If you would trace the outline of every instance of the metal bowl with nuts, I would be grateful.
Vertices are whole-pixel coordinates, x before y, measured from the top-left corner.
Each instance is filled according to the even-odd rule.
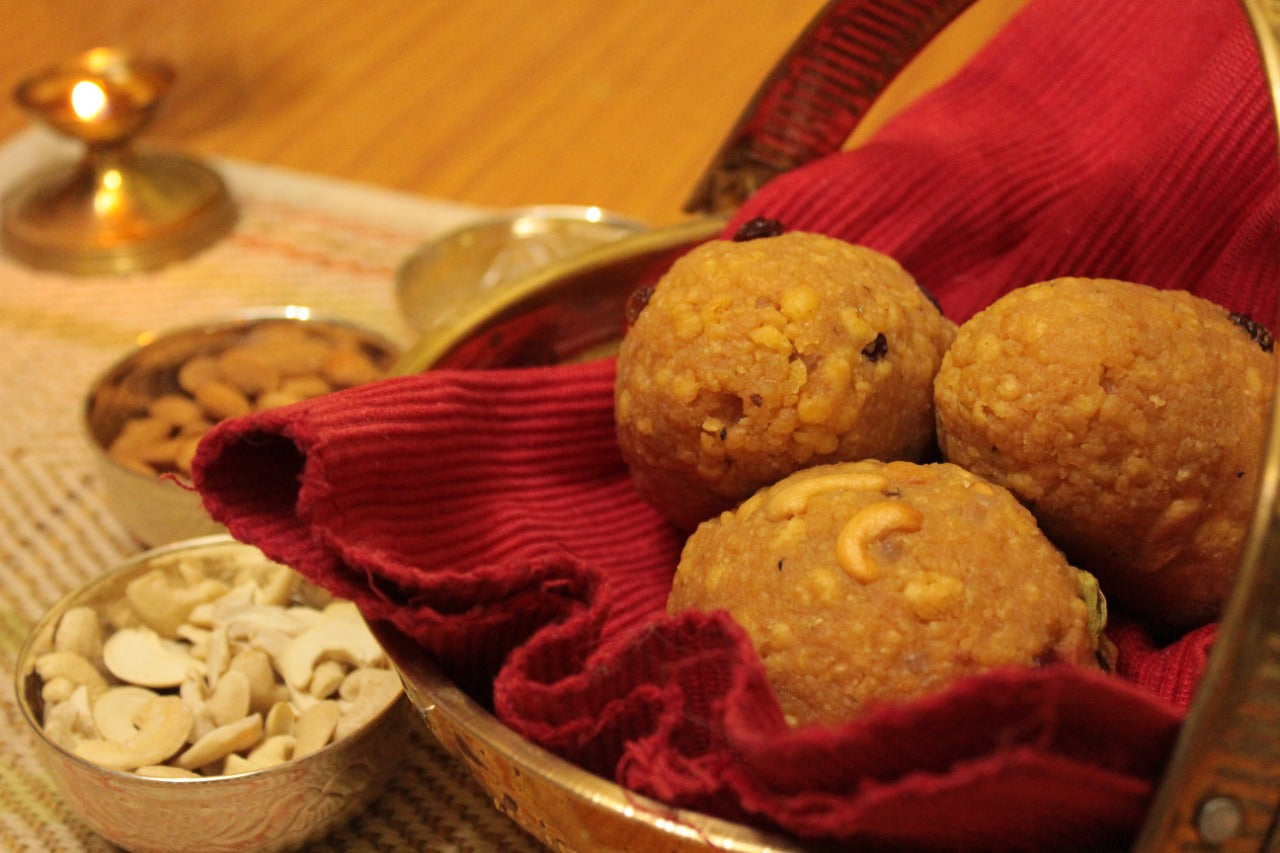
[[[261,308],[232,318],[138,336],[139,346],[112,366],[90,386],[84,408],[84,427],[94,451],[107,505],[130,533],[146,545],[153,546],[223,531],[205,513],[198,494],[182,484],[189,479],[191,458],[202,435],[217,422],[225,418],[295,402],[381,378],[399,357],[399,348],[383,336],[338,319],[317,317],[304,307]]]
[[[349,819],[377,795],[404,753],[410,717],[398,675],[354,606],[317,588],[288,567],[270,561],[256,549],[219,534],[151,550],[102,575],[58,602],[32,629],[18,657],[16,683],[17,701],[35,736],[40,760],[76,814],[93,830],[128,850],[284,850],[323,836]]]

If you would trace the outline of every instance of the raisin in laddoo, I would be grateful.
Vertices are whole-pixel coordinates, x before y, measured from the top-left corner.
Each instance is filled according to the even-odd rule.
[[[1096,575],[1110,601],[1157,628],[1187,628],[1214,619],[1229,594],[1250,520],[1276,371],[1269,333],[1249,321],[1195,295],[1113,280],[1066,278],[1032,285],[1009,293],[963,324],[943,364],[935,385],[940,446],[946,459],[1009,488],[1036,516],[1042,529],[1076,564]]]
[[[789,722],[795,725],[842,722],[877,702],[904,700],[944,688],[964,676],[1003,667],[1065,663],[1093,668],[1109,663],[1112,647],[1100,638],[1106,610],[1092,577],[1073,568],[1039,530],[1031,514],[1005,490],[951,464],[865,461],[810,467],[756,493],[739,507],[701,525],[686,542],[668,601],[669,612],[726,610],[749,636]]]
[[[749,496],[754,491],[805,465],[866,458],[919,460],[935,450],[931,386],[954,327],[902,267],[884,254],[814,233],[786,233],[758,239],[708,242],[689,251],[660,279],[624,338],[617,360],[616,415],[619,443],[640,493],[686,530]]]

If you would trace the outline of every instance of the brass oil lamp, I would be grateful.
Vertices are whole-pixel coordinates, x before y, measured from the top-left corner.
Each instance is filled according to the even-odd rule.
[[[96,48],[65,64],[52,66],[19,83],[13,95],[19,105],[45,125],[85,145],[81,159],[35,170],[4,196],[0,245],[8,255],[36,268],[83,275],[126,273],[151,270],[192,255],[224,236],[236,222],[236,210],[224,182],[213,170],[189,157],[169,152],[138,152],[132,140],[148,124],[174,79],[174,71],[164,63],[140,59],[114,49]]]

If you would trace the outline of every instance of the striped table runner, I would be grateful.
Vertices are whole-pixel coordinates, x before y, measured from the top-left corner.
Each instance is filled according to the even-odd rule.
[[[127,350],[140,331],[184,325],[258,306],[296,304],[367,325],[406,345],[414,337],[396,309],[393,287],[396,265],[427,236],[481,213],[467,207],[240,162],[215,161],[240,205],[241,217],[232,235],[202,254],[154,273],[120,277],[86,278],[36,272],[0,256],[0,627],[4,688],[0,692],[0,850],[109,850],[114,848],[77,821],[37,762],[33,740],[13,696],[14,660],[28,630],[48,606],[97,573],[142,550],[107,511],[80,425],[80,409],[88,384]],[[371,808],[314,850],[516,851],[539,849],[537,844],[494,808],[467,772],[437,746],[423,728],[402,771]],[[32,169],[75,151],[45,131],[31,129],[0,145],[0,191]]]

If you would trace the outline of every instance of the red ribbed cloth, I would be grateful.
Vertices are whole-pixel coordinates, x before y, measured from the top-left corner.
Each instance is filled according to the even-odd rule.
[[[841,727],[789,731],[744,633],[723,614],[667,617],[663,607],[683,538],[634,493],[614,439],[612,361],[501,371],[440,371],[386,381],[222,423],[201,444],[193,475],[207,507],[232,533],[359,605],[369,619],[391,621],[513,730],[581,766],[658,800],[814,840],[878,849],[1079,851],[1126,844],[1140,824],[1212,644],[1212,624],[1162,646],[1135,624],[1117,619],[1108,631],[1120,649],[1119,674],[1110,677],[1062,666],[993,672],[918,701],[879,707]],[[863,149],[831,156],[773,181],[749,201],[728,228],[757,215],[862,243],[897,256],[958,322],[1012,287],[1058,275],[1109,276],[1192,290],[1271,325],[1280,270],[1277,145],[1260,64],[1246,20],[1233,0],[1034,0],[958,77],[896,118]]]

